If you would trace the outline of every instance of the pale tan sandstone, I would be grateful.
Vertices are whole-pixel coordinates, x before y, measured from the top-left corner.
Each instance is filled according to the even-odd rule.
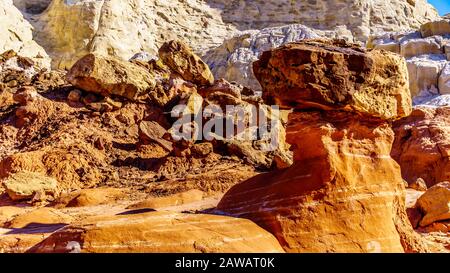
[[[9,50],[13,50],[17,52],[22,56],[31,58],[40,66],[50,68],[50,61],[51,61],[46,52],[33,38],[33,28],[30,23],[26,20],[17,8],[13,4],[13,0],[2,0],[0,4],[0,53]]]
[[[66,76],[67,80],[76,87],[86,91],[97,93],[107,96],[116,95],[134,100],[155,88],[156,83],[152,74],[143,68],[135,64],[111,57],[104,57],[92,54],[88,54],[76,62]]]
[[[53,59],[52,66],[56,68],[69,68],[80,58],[89,53],[93,53],[117,57],[127,60],[136,54],[143,51],[155,54],[164,41],[175,39],[182,39],[188,42],[197,50],[201,52],[222,42],[224,38],[234,33],[236,29],[233,25],[223,23],[219,11],[211,8],[202,0],[186,1],[146,0],[103,0],[93,1],[87,0],[75,1],[53,0],[47,9],[41,13],[31,15],[31,19],[36,31],[36,39],[49,53]]]
[[[424,37],[428,37],[438,35],[442,35],[449,34],[450,32],[450,19],[441,19],[443,20],[438,20],[431,22],[426,23],[421,26],[420,29],[421,35]]]
[[[126,252],[159,252],[180,252],[199,253],[206,252],[210,253],[237,252],[284,252],[273,236],[269,233],[250,221],[241,219],[221,216],[194,214],[183,214],[167,212],[150,212],[148,213],[111,216],[93,217],[79,223],[71,225],[53,234],[47,239],[30,250],[30,252],[93,252],[97,253]]]
[[[210,0],[211,5],[223,10],[222,14],[225,21],[237,25],[239,29],[257,29],[265,27],[301,23],[309,27],[328,30],[332,29],[336,26],[344,26],[352,32],[356,39],[365,41],[371,33],[382,31],[391,31],[408,30],[412,28],[419,28],[420,24],[439,18],[436,9],[425,0],[407,1],[364,0],[360,1],[348,0],[341,1],[333,0],[321,0],[313,1],[301,0],[263,1],[241,0]]]

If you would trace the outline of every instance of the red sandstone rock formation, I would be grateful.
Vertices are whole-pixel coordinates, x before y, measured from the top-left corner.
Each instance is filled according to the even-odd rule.
[[[398,164],[390,156],[391,146],[394,139],[393,131],[386,119],[394,119],[409,114],[411,108],[404,61],[398,57],[390,54],[383,58],[383,53],[375,51],[366,53],[361,50],[348,47],[338,49],[336,44],[313,41],[288,45],[263,54],[262,59],[254,64],[255,73],[265,89],[266,95],[284,106],[294,106],[297,110],[290,115],[287,131],[287,140],[294,152],[294,165],[286,170],[260,175],[233,187],[219,203],[217,210],[227,214],[250,219],[274,234],[287,252],[396,252],[425,250],[425,246],[414,233],[405,212],[405,190]],[[390,79],[375,74],[380,71],[391,71]]]
[[[422,178],[429,187],[441,182],[450,179],[450,163],[449,159],[450,151],[450,121],[450,107],[432,108],[426,107],[415,109],[410,116],[395,122],[393,127],[396,133],[396,136],[392,151],[392,157],[400,164],[403,177],[410,183],[415,182],[418,178]]]

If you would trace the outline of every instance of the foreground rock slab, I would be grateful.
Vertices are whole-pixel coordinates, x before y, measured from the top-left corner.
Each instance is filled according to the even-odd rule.
[[[187,252],[191,253],[212,252],[260,252],[283,252],[277,240],[269,233],[250,221],[246,220],[221,216],[184,214],[165,212],[150,212],[146,213],[95,217],[79,223],[68,226],[56,232],[29,251],[41,253],[46,252],[94,252],[98,253],[125,252]]]
[[[411,98],[409,92],[406,61],[395,54],[376,50],[368,51],[342,41],[310,40],[288,44],[262,54],[260,60],[254,63],[254,72],[263,89],[263,96],[269,101],[287,108],[312,108],[349,110],[386,119],[394,119],[408,115],[411,111]]]

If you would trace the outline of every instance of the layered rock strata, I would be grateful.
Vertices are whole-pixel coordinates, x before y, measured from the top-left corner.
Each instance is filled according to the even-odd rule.
[[[286,251],[291,252],[396,252],[424,250],[425,246],[413,231],[405,212],[405,192],[399,166],[390,156],[394,135],[388,120],[408,115],[411,110],[409,91],[407,87],[405,62],[395,55],[384,56],[378,51],[364,52],[348,46],[338,49],[339,42],[306,41],[287,45],[265,53],[254,66],[255,74],[262,84],[265,96],[284,106],[294,107],[295,111],[290,115],[287,130],[287,140],[294,152],[294,166],[284,170],[257,176],[233,187],[223,198],[216,209],[221,213],[250,219],[274,234]],[[388,82],[381,76],[370,77],[371,72],[392,71],[389,76],[393,82]],[[377,104],[376,111],[369,107],[358,107],[358,97],[368,105]],[[393,104],[388,97],[397,98]],[[400,88],[383,88],[386,86],[397,86]]]

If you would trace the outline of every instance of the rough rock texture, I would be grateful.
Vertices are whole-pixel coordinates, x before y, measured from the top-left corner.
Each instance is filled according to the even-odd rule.
[[[97,1],[85,0],[70,1],[60,0],[53,0],[43,12],[41,3],[34,4],[34,0],[22,0],[21,2],[28,2],[28,10],[25,5],[24,12],[35,13],[27,15],[34,26],[38,43],[43,46],[52,57],[52,65],[56,68],[70,68],[76,60],[89,53],[95,53],[114,56],[127,60],[139,52],[146,51],[153,54],[157,52],[158,47],[165,41],[177,38],[186,40],[198,51],[202,51],[219,44],[227,37],[235,32],[235,27],[223,23],[219,11],[211,8],[202,0],[186,1],[144,0],[101,0]],[[42,13],[29,11],[33,6],[36,11],[41,9]]]
[[[439,35],[442,36],[450,33],[450,19],[441,19],[443,20],[439,20],[423,24],[420,28],[420,30],[422,37],[427,37]]]
[[[438,221],[446,220],[450,219],[450,182],[442,182],[437,184],[432,187],[419,198],[417,202],[417,206],[424,212],[424,216],[420,223],[421,226],[426,226]]]
[[[323,102],[323,97],[315,95],[309,90],[323,90],[324,94],[330,87],[338,99],[346,96],[349,86],[355,86],[351,79],[358,79],[371,69],[362,69],[368,62],[369,56],[380,56],[369,63],[381,71],[394,67],[389,77],[398,81],[390,83],[398,88],[382,88],[386,81],[386,77],[373,77],[371,84],[375,87],[367,94],[376,93],[385,98],[397,95],[399,86],[405,87],[404,100],[408,101],[409,93],[406,85],[406,69],[398,69],[400,58],[375,52],[365,53],[357,49],[343,48],[340,54],[334,45],[315,43],[294,43],[265,53],[255,65],[255,74],[260,77],[264,92],[268,92],[276,102],[295,107],[295,112],[290,114],[287,130],[287,142],[291,144],[294,152],[294,165],[284,170],[257,176],[230,189],[217,206],[217,212],[250,219],[274,234],[287,252],[385,252],[424,251],[426,247],[410,225],[405,209],[405,189],[398,164],[389,156],[394,135],[389,123],[379,118],[384,111],[365,111],[365,118],[356,114],[360,109],[345,111],[330,110],[337,101],[330,100],[325,108],[319,105],[322,111],[303,109],[303,103],[310,102],[313,107]],[[318,67],[325,67],[336,73],[343,71],[340,82],[331,82]],[[384,118],[397,118],[409,113],[395,110]],[[374,102],[377,98],[366,96],[366,102]],[[320,83],[326,87],[312,89]],[[298,72],[302,67],[306,76]],[[347,71],[354,71],[351,78]],[[342,62],[343,55],[348,62]],[[322,75],[323,81],[317,80]]]
[[[422,177],[429,187],[443,181],[450,180],[450,163],[449,159],[450,151],[450,130],[448,126],[449,122],[450,108],[446,107],[433,108],[427,107],[418,107],[413,111],[411,115],[394,123],[395,137],[392,152],[392,157],[400,164],[403,178],[412,183]]]
[[[344,26],[353,33],[356,39],[366,41],[370,34],[382,31],[391,31],[408,30],[412,28],[419,28],[420,24],[439,18],[436,10],[424,0],[417,0],[413,1],[407,0],[394,1],[376,0],[364,0],[360,1],[348,0],[338,1],[320,0],[316,1],[298,0],[264,1],[242,0],[207,0],[211,5],[223,10],[222,16],[226,22],[232,23],[242,30],[249,29],[260,29],[266,27],[300,23],[313,28],[328,30],[332,29],[336,26]]]
[[[389,156],[393,133],[385,122],[374,123],[353,118],[347,114],[333,112],[322,114],[315,112],[291,114],[288,129],[288,142],[294,146],[294,165],[288,170],[257,176],[232,188],[221,201],[217,209],[229,214],[250,219],[273,233],[287,252],[403,252],[401,238],[396,230],[398,226],[407,225],[404,204],[404,190],[399,167]]]
[[[41,193],[55,196],[57,193],[57,183],[56,179],[37,173],[22,171],[11,176],[3,182],[3,186],[4,186],[7,193],[12,200],[24,200],[33,198],[35,194]]]
[[[214,77],[211,72],[207,64],[204,63],[192,50],[189,46],[182,42],[173,40],[174,41],[167,42],[162,45],[158,52],[160,57],[163,62],[175,72],[181,75],[184,80],[189,81],[195,84],[202,85],[210,85],[214,83]]]
[[[404,60],[396,55],[375,50],[366,52],[362,49],[338,40],[331,41],[309,40],[301,42],[289,44],[271,51],[267,51],[262,54],[260,60],[254,63],[254,71],[263,88],[263,96],[270,102],[274,102],[282,107],[306,108],[311,107],[318,107],[324,109],[350,109],[360,113],[387,119],[393,119],[406,116],[411,112],[411,99],[408,86],[406,64]]]
[[[369,48],[383,49],[400,54],[406,58],[408,66],[410,83],[410,88],[415,104],[444,105],[448,103],[448,99],[440,100],[433,100],[436,96],[448,94],[449,88],[447,83],[448,79],[448,69],[445,69],[450,62],[450,25],[449,20],[438,20],[422,25],[420,31],[389,32],[371,36],[368,43]]]
[[[76,87],[86,91],[97,93],[107,96],[115,95],[124,97],[133,100],[155,88],[156,83],[154,77],[150,72],[139,66],[129,62],[122,61],[118,59],[110,57],[104,57],[92,54],[88,54],[75,63],[66,76],[68,81]]]
[[[130,209],[156,209],[161,208],[178,206],[203,200],[205,193],[199,190],[192,190],[183,192],[168,196],[158,197],[154,197],[138,202],[126,208]]]
[[[151,213],[92,218],[78,224],[71,225],[55,233],[34,248],[29,252],[93,252],[97,253],[108,252],[159,252],[187,252],[192,253],[213,252],[254,252],[258,253],[265,252],[284,252],[273,236],[250,221],[241,219],[209,215],[194,215],[163,212],[149,212]]]
[[[33,40],[33,29],[29,22],[25,19],[18,9],[14,6],[12,0],[2,0],[0,4],[0,53],[9,50],[13,50],[17,52],[22,56],[32,58],[40,67],[50,67],[50,59],[44,49]]]
[[[265,51],[275,48],[287,43],[299,41],[304,39],[317,38],[320,36],[314,30],[299,24],[271,28],[267,28],[260,30],[250,30],[227,40],[225,40],[223,44],[216,48],[212,49],[205,54],[204,58],[217,78],[224,78],[229,81],[238,83],[248,87],[254,90],[261,90],[261,86],[253,74],[253,69],[252,65],[254,61],[258,60],[260,54]]]

